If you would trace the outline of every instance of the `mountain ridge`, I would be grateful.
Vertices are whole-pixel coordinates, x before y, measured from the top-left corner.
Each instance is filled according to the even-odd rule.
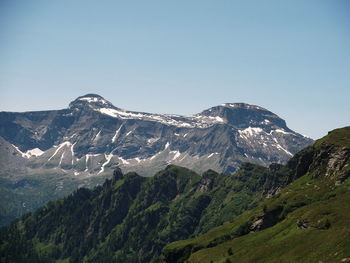
[[[189,159],[199,154],[199,157],[213,155],[224,152],[221,145],[218,150],[209,151],[204,144],[201,149],[189,151],[187,156],[183,156],[184,152],[195,147],[199,138],[203,141],[204,130],[208,129],[221,124],[226,127],[221,127],[226,136],[230,133],[235,136],[228,140],[237,153],[241,155],[248,154],[247,149],[252,140],[269,141],[268,137],[273,139],[270,144],[274,143],[276,150],[274,154],[280,157],[270,160],[264,156],[264,147],[260,147],[261,157],[250,155],[251,161],[267,165],[273,162],[284,162],[295,152],[313,141],[290,130],[284,121],[270,111],[258,106],[241,103],[234,104],[228,103],[210,108],[194,115],[186,116],[169,114],[165,115],[128,111],[118,108],[97,94],[86,94],[71,102],[68,109],[53,111],[16,113],[0,112],[0,135],[17,149],[22,157],[30,157],[32,151],[37,152],[36,157],[41,156],[41,152],[57,147],[62,147],[68,143],[72,144],[77,143],[77,154],[79,158],[84,154],[107,154],[120,155],[121,158],[115,161],[127,166],[127,159],[139,158],[133,161],[133,168],[143,159],[156,158],[155,154],[167,149],[169,144],[175,162],[182,155],[183,159]],[[170,130],[164,134],[150,134],[139,140],[133,137],[133,133],[139,129],[143,129],[136,136],[142,136],[141,132],[146,132],[153,121],[158,128]],[[126,137],[131,136],[133,147],[126,152],[122,147],[111,149],[122,136]],[[231,172],[238,167],[238,163],[226,166],[222,156],[219,160],[223,164],[217,164],[215,168],[219,171],[226,171]],[[73,136],[82,136],[87,137],[91,144],[97,144],[99,147],[85,149]],[[284,135],[292,135],[291,140],[296,143],[296,147],[290,143],[280,141]],[[79,127],[84,126],[94,128],[94,132],[86,130],[84,135]],[[190,135],[194,138],[192,145],[188,145],[186,137]],[[136,147],[149,148],[143,153],[138,151]],[[105,132],[110,141],[100,138]],[[115,126],[114,133],[107,125]],[[109,160],[104,156],[100,156],[100,159]],[[195,134],[191,131],[200,130]],[[72,155],[71,162],[75,162]],[[161,139],[168,136],[167,140]],[[145,124],[139,124],[142,120]],[[92,122],[88,126],[86,122]],[[235,141],[242,145],[236,145]],[[173,140],[177,141],[172,145]],[[48,159],[52,159],[52,154]],[[98,149],[102,146],[103,150]],[[80,131],[81,135],[76,133]],[[268,144],[264,142],[263,146]],[[113,119],[105,119],[109,117]],[[125,145],[125,141],[121,146]]]

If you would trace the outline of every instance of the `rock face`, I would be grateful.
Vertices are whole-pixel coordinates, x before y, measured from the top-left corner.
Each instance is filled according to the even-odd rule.
[[[290,130],[284,121],[276,115],[261,107],[242,103],[226,104],[214,107],[192,116],[166,115],[127,111],[118,108],[97,94],[87,94],[71,102],[68,109],[52,111],[28,112],[20,113],[0,112],[0,120],[1,152],[12,152],[5,161],[1,159],[0,173],[11,175],[14,163],[20,162],[22,168],[15,170],[22,175],[47,173],[66,174],[82,177],[111,173],[114,167],[119,166],[125,171],[136,171],[144,175],[150,175],[172,163],[187,167],[199,172],[211,169],[221,172],[234,172],[242,162],[251,162],[267,166],[273,162],[284,163],[296,152],[314,141]]]

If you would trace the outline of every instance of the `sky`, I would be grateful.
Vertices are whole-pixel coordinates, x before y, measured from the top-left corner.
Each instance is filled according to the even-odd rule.
[[[350,1],[344,0],[276,0],[256,1],[194,0],[121,1],[63,0],[58,1],[36,0],[0,0],[0,111],[35,111],[67,108],[69,103],[77,97],[89,93],[99,94],[119,108],[137,111],[191,115],[223,103],[243,102],[262,106],[285,119],[289,128],[316,139],[325,135],[332,129],[350,125]]]

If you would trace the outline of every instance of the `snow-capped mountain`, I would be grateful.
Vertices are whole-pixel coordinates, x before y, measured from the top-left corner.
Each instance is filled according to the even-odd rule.
[[[109,173],[117,165],[125,171],[136,171],[143,175],[150,175],[170,164],[177,164],[201,172],[210,168],[222,172],[234,172],[242,162],[250,162],[267,165],[273,162],[284,163],[296,152],[314,141],[289,129],[284,121],[273,113],[261,107],[242,103],[229,103],[220,105],[191,116],[184,116],[127,111],[116,107],[99,95],[88,94],[78,98],[69,104],[69,108],[61,110],[17,113],[0,112],[0,151],[2,155],[0,172],[4,174],[37,174],[50,173],[65,174],[84,177]]]

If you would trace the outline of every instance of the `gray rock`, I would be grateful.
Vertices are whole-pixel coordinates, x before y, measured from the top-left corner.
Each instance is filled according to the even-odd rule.
[[[273,113],[261,107],[242,103],[229,103],[214,107],[192,116],[166,115],[127,111],[118,108],[97,94],[89,94],[80,97],[70,103],[69,108],[61,110],[17,113],[0,112],[0,135],[6,143],[1,143],[1,151],[6,151],[5,144],[16,149],[17,154],[23,162],[25,168],[19,171],[22,175],[58,171],[65,174],[81,177],[94,176],[111,173],[117,165],[126,172],[132,170],[148,176],[170,164],[177,164],[201,172],[211,169],[228,173],[234,172],[242,162],[251,162],[263,165],[274,163],[284,163],[296,152],[314,141],[289,129],[284,121]],[[11,162],[3,160],[1,164],[8,162],[5,166],[8,173],[11,169]]]

